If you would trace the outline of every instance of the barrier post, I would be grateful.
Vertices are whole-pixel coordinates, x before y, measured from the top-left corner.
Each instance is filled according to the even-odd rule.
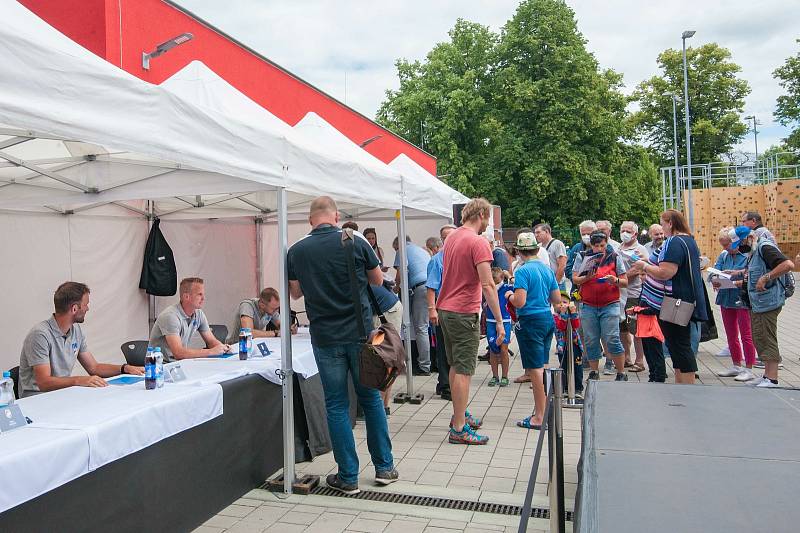
[[[565,533],[564,473],[563,456],[563,434],[562,403],[563,395],[562,368],[551,369],[551,379],[553,390],[553,395],[551,408],[547,422],[549,462],[550,473],[549,486],[550,510],[550,533]]]
[[[574,347],[572,340],[573,334],[572,320],[568,317],[565,335],[565,370],[567,382],[567,395],[562,405],[567,408],[582,408],[582,401],[576,399],[575,382],[575,370]]]

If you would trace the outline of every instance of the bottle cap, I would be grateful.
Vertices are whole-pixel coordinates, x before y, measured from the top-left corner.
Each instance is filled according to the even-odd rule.
[[[4,371],[2,375],[4,379],[5,378],[10,378],[11,376],[10,371]]]
[[[154,351],[154,348],[152,346],[148,346],[147,349],[148,352],[150,352]]]
[[[161,352],[161,348],[160,347],[156,347],[152,349],[154,350],[152,351],[157,352]]]

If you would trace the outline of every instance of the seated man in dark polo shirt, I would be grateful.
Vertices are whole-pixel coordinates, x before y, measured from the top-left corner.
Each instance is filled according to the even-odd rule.
[[[30,331],[24,341],[20,356],[20,379],[19,390],[22,397],[73,386],[98,387],[108,386],[103,377],[112,377],[124,373],[142,375],[145,369],[136,366],[98,363],[87,347],[85,337],[79,324],[83,323],[89,308],[89,289],[85,284],[74,282],[66,282],[59,286],[54,295],[55,312],[50,319],[36,324]],[[77,359],[89,375],[71,377]]]
[[[240,332],[242,328],[250,328],[254,338],[273,337],[279,337],[281,324],[279,312],[280,303],[279,294],[276,289],[269,287],[262,290],[258,298],[250,298],[242,300],[238,306],[227,339],[228,345],[238,342]],[[293,324],[290,329],[292,334],[297,332],[297,327]]]
[[[326,480],[329,487],[347,494],[358,494],[359,462],[349,416],[348,373],[354,384],[359,403],[364,409],[369,452],[376,471],[375,483],[386,485],[399,479],[394,466],[390,440],[384,407],[379,391],[362,387],[358,379],[359,332],[352,296],[346,251],[342,243],[342,230],[338,227],[339,215],[335,201],[329,197],[319,197],[312,202],[308,220],[313,229],[309,234],[291,246],[288,252],[288,273],[290,293],[293,299],[305,298],[305,306],[310,322],[311,340],[325,395],[328,426],[335,458],[338,465],[338,473],[329,475]],[[367,292],[367,284],[380,285],[383,279],[378,258],[366,239],[359,233],[354,233],[355,266],[365,331],[372,331],[372,312]]]

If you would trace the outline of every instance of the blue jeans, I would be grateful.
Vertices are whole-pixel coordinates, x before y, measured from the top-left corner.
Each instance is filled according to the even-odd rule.
[[[603,307],[594,307],[584,303],[581,307],[580,319],[587,358],[592,361],[600,360],[602,352],[600,341],[602,337],[611,356],[619,356],[625,352],[620,339],[619,328],[619,303],[615,302]]]
[[[359,402],[364,411],[367,434],[367,444],[376,472],[391,471],[394,466],[388,427],[383,403],[379,390],[362,387],[358,380],[359,370],[358,359],[359,345],[355,343],[320,347],[313,345],[313,351],[319,370],[325,397],[328,427],[335,459],[339,468],[338,473],[340,480],[349,485],[358,483],[359,463],[349,414],[348,373],[352,379]]]

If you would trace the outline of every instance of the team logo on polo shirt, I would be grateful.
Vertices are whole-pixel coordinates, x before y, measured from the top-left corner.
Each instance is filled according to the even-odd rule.
[[[79,354],[78,353],[78,344],[77,342],[73,342],[72,345],[72,349],[75,355]]]

